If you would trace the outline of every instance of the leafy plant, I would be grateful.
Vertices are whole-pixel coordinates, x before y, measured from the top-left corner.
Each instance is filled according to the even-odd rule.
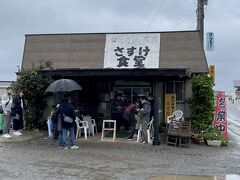
[[[38,65],[38,66],[27,69],[22,68],[22,70],[19,70],[17,74],[18,76],[16,83],[14,85],[14,89],[16,92],[23,91],[24,93],[24,99],[26,102],[27,106],[26,111],[24,115],[25,123],[25,128],[30,129],[41,129],[41,128],[44,124],[43,120],[42,119],[43,110],[44,110],[46,106],[45,97],[44,91],[52,81],[50,78],[42,76],[39,72],[41,70],[52,65],[48,62],[43,63],[43,62]]]
[[[201,135],[203,137],[204,141],[211,140],[222,140],[223,138],[222,134],[221,133],[216,127],[210,126],[202,132]]]
[[[224,136],[222,140],[221,146],[228,146],[229,143],[228,138],[224,138]]]
[[[199,133],[208,128],[208,126],[212,124],[213,119],[214,103],[214,96],[213,85],[210,77],[208,77],[205,73],[204,75],[200,74],[198,75],[193,75],[192,80],[192,87],[193,95],[189,102],[190,102],[191,112],[192,124],[192,128],[193,132],[198,133]]]

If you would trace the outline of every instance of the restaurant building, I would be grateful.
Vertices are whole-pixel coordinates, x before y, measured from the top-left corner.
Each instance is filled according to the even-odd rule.
[[[52,68],[43,70],[42,73],[47,76],[51,76],[53,79],[68,78],[75,80],[82,86],[83,90],[77,94],[77,100],[88,104],[89,113],[93,116],[103,116],[100,118],[111,118],[111,101],[117,92],[121,92],[124,96],[125,101],[128,103],[133,102],[135,97],[147,91],[151,93],[154,98],[154,126],[155,132],[157,132],[161,123],[165,122],[167,113],[176,109],[181,109],[184,113],[184,117],[191,117],[190,110],[187,100],[192,96],[191,83],[192,74],[203,74],[208,73],[208,67],[204,51],[200,37],[199,31],[181,31],[177,32],[142,32],[134,33],[130,32],[124,33],[92,33],[70,34],[26,34],[24,51],[23,56],[22,67],[29,68],[44,61],[52,61]],[[173,95],[174,108],[166,104],[166,99],[168,94]],[[154,144],[159,144],[158,132],[154,134]]]

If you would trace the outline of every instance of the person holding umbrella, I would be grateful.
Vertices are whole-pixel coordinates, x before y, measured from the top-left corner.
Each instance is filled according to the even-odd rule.
[[[74,144],[74,137],[75,139],[74,131],[74,127],[76,115],[74,109],[73,105],[70,102],[70,101],[69,97],[65,95],[63,100],[58,108],[56,117],[60,119],[61,123],[57,123],[62,126],[57,130],[62,130],[58,138],[59,142],[59,146],[63,145],[64,149],[75,149],[80,148]],[[46,92],[51,92],[55,94],[57,98],[58,103],[60,99],[58,95],[62,93],[66,93],[68,92],[82,90],[82,88],[78,83],[73,80],[69,79],[58,79],[50,84],[45,91]],[[69,131],[70,139],[70,143],[68,147],[67,140],[67,132]]]
[[[64,98],[59,108],[58,115],[58,117],[60,117],[62,121],[62,144],[65,150],[66,149],[78,149],[79,147],[75,145],[74,139],[75,140],[74,126],[76,115],[74,109],[72,105],[69,101],[69,97],[68,96],[64,96]],[[67,142],[67,132],[69,131],[70,142],[68,146]]]

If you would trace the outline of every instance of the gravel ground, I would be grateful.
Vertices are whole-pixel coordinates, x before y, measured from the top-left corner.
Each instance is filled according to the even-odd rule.
[[[134,142],[129,142],[124,139],[119,139],[115,142],[100,141],[100,135],[85,140],[81,138],[75,141],[81,148],[74,150],[57,149],[56,141],[46,138],[46,133],[34,132],[32,133],[25,133],[25,135],[5,142],[0,138],[0,157],[1,161],[0,172],[0,179],[66,179],[87,179],[98,180],[121,179],[135,179],[139,180],[143,179],[147,179],[152,176],[167,174],[194,175],[215,175],[236,174],[240,175],[240,148],[236,144],[232,143],[227,147],[210,147],[203,145],[191,144],[189,148],[166,146],[163,141],[160,146],[153,146],[150,144],[141,144]],[[33,138],[25,138],[31,136]]]

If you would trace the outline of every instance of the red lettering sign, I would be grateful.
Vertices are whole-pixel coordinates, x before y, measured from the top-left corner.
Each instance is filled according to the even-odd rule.
[[[217,127],[221,133],[222,133],[225,138],[228,136],[227,131],[227,115],[226,108],[225,93],[221,92],[220,92],[216,94],[216,108],[214,120],[214,127]]]

